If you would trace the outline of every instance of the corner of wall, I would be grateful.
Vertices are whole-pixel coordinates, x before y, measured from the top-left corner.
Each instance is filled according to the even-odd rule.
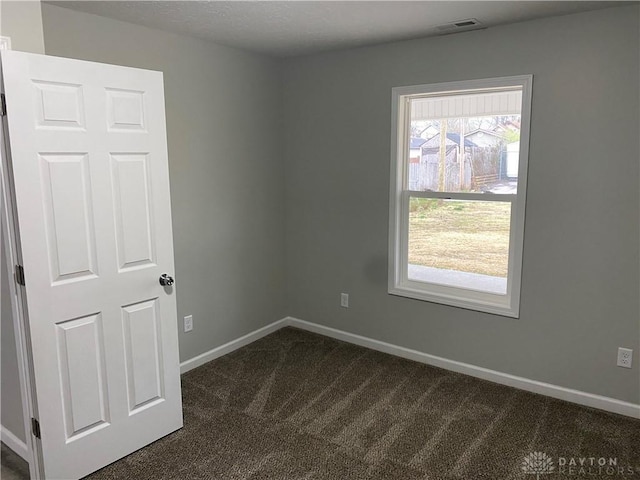
[[[10,37],[12,49],[27,52],[44,54],[45,50],[41,4],[40,0],[12,1],[4,0],[0,2],[0,35]]]

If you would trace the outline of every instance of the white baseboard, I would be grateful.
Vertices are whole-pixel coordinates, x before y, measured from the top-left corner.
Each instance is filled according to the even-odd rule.
[[[382,352],[475,377],[527,391],[540,394],[578,404],[640,419],[640,405],[589,393],[512,375],[432,355],[328,327],[291,317],[287,317],[287,325],[298,328]]]
[[[578,404],[603,410],[635,418],[640,418],[640,405],[538,381],[436,356],[314,323],[291,317],[286,317],[228,343],[181,363],[181,373],[184,373],[203,364],[240,348],[282,328],[290,326],[316,333],[350,343],[411,360],[527,391]]]
[[[18,437],[5,427],[0,425],[0,440],[23,459],[28,462],[29,455],[28,450],[26,443],[18,438]]]
[[[180,364],[180,372],[184,373],[217,358],[227,354],[255,341],[288,325],[288,317],[283,319],[279,320],[232,341],[185,361]]]

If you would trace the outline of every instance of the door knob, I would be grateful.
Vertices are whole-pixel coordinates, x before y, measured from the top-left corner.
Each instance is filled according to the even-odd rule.
[[[159,279],[159,283],[163,286],[171,286],[175,283],[174,278],[167,274],[162,274]]]

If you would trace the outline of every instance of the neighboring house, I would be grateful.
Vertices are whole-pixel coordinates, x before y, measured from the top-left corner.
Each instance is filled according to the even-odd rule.
[[[504,142],[504,136],[498,133],[483,129],[477,129],[470,132],[465,135],[465,139],[470,140],[478,146],[483,147],[493,147],[498,145],[502,142]]]
[[[504,134],[508,132],[520,132],[521,128],[521,121],[518,119],[508,120],[507,122],[497,126],[494,130],[495,133]]]
[[[422,144],[422,155],[437,153],[440,148],[440,133],[438,133]],[[460,134],[458,133],[451,132],[447,134],[446,146],[447,144],[447,156],[452,148],[460,146]],[[470,139],[465,137],[464,142],[465,149],[479,146]]]
[[[421,147],[426,141],[425,139],[418,137],[412,137],[410,140],[410,163],[419,163],[421,155]]]
[[[420,137],[424,139],[429,139],[439,133],[439,128],[433,125],[430,125],[420,132]]]
[[[518,141],[507,144],[507,148],[506,175],[509,178],[517,178],[518,176],[519,157],[520,147],[520,141]]]
[[[420,146],[420,156],[416,162],[412,153],[411,157],[409,179],[410,189],[421,191],[438,189],[440,180],[440,132],[428,139],[424,140]],[[446,152],[444,180],[446,189],[456,191],[462,188],[468,188],[471,184],[472,174],[471,163],[471,150],[478,146],[468,139],[464,139],[464,164],[460,165],[460,134],[451,132],[446,134]]]
[[[422,146],[423,156],[425,153],[425,149],[429,149],[428,153],[435,153],[430,150],[434,148],[438,150],[440,146],[440,133],[437,134],[428,139]],[[449,151],[452,146],[460,146],[460,137],[459,133],[455,133],[451,132],[446,134],[447,140],[446,138],[447,151]],[[472,140],[467,137],[465,139],[465,148],[478,147],[479,145],[475,144]]]

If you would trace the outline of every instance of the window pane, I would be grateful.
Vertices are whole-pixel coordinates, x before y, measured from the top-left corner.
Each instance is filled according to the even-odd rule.
[[[408,179],[408,189],[415,191],[516,193],[518,180],[519,145],[520,135],[522,90],[513,90],[500,92],[457,95],[435,95],[410,99],[410,125]]]
[[[466,201],[425,198],[411,198],[409,217],[408,280],[427,282],[476,290],[498,294],[506,294],[508,270],[511,202]]]

